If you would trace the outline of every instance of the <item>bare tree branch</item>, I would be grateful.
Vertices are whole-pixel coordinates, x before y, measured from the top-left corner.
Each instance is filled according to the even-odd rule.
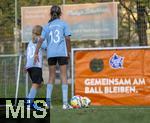
[[[119,0],[120,4],[121,5],[130,13],[133,18],[134,21],[136,22],[137,21],[133,14],[132,10],[128,8],[125,4],[125,2],[124,4],[122,0]]]
[[[150,21],[148,11],[149,10],[145,9],[145,13],[147,18],[148,23],[150,24]]]

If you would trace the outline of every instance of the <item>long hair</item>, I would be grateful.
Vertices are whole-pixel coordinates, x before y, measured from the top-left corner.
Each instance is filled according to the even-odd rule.
[[[60,18],[62,11],[61,13],[61,8],[57,5],[53,5],[50,10],[51,19],[48,21],[50,22],[56,19]]]

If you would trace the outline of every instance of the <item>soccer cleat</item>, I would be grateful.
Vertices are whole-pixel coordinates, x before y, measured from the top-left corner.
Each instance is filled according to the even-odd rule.
[[[51,102],[50,99],[46,99],[45,109],[52,109],[53,107]]]
[[[26,109],[29,110],[38,110],[36,109],[35,108],[33,104],[31,105],[26,105]]]
[[[63,105],[62,109],[65,110],[73,109],[73,107],[68,104],[63,104]]]
[[[34,110],[33,103],[31,103],[30,99],[28,99],[26,98],[24,103],[24,107],[25,106],[27,110]]]
[[[53,107],[50,103],[50,105],[49,107],[46,103],[45,108],[46,109],[52,109]]]

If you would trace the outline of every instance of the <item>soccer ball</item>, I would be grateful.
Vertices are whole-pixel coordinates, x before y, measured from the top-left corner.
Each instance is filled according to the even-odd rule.
[[[78,96],[73,96],[71,99],[71,106],[74,108],[81,108],[82,106],[82,100],[81,102],[82,98],[81,96],[77,95]]]
[[[91,105],[91,100],[87,97],[82,97],[82,107],[86,107],[85,108],[89,107],[90,103]]]

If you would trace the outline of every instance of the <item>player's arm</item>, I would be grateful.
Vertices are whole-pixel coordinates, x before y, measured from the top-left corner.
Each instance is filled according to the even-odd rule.
[[[27,60],[29,49],[29,43],[28,43],[26,51],[24,52],[25,62],[27,65]],[[25,64],[24,69],[24,71],[27,72],[27,68]]]
[[[42,49],[45,50],[47,49],[47,40],[44,40],[41,46]]]
[[[38,60],[39,61],[38,55],[39,49],[40,49],[43,42],[43,40],[40,36],[38,40],[38,41],[34,55],[34,62],[35,64]]]
[[[65,36],[66,43],[67,47],[68,57],[70,57],[71,49],[71,43],[70,36]]]
[[[71,33],[70,29],[67,23],[65,23],[64,26],[64,33],[67,47],[68,57],[70,57],[71,49],[71,38],[70,40]]]
[[[47,26],[43,27],[41,35],[38,39],[37,45],[36,48],[34,55],[34,64],[38,61],[39,61],[38,55],[39,49],[40,49],[42,44],[45,39],[47,33],[46,30],[47,30],[46,27]]]

